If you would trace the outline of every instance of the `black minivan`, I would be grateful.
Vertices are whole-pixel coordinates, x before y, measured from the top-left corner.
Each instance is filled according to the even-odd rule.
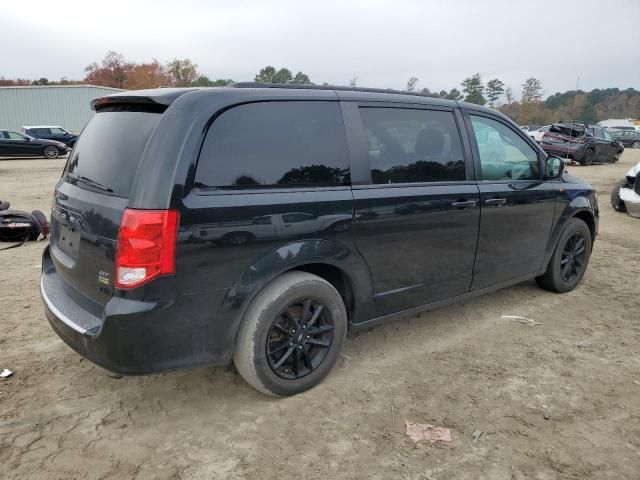
[[[299,393],[319,383],[333,367],[347,333],[534,278],[544,289],[563,293],[576,287],[584,275],[598,227],[597,194],[591,186],[565,172],[562,159],[550,157],[513,122],[496,111],[470,104],[386,91],[329,87],[238,84],[225,88],[163,89],[119,93],[93,101],[96,113],[81,134],[56,187],[51,216],[51,241],[43,256],[41,291],[48,319],[56,333],[75,350],[103,368],[118,374],[140,374],[196,365],[234,363],[242,376],[255,388],[270,395],[283,396]]]

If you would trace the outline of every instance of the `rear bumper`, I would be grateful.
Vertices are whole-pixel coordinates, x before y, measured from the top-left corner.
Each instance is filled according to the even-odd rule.
[[[224,292],[190,295],[176,295],[172,277],[158,279],[153,292],[163,292],[159,297],[170,299],[161,301],[143,301],[113,296],[103,310],[102,316],[98,317],[78,301],[77,292],[70,294],[68,285],[58,276],[47,247],[43,255],[43,265],[40,290],[46,316],[52,328],[61,339],[75,351],[100,367],[124,375],[144,374],[205,364],[210,365],[228,364],[232,359],[235,334],[232,322],[221,322],[215,316],[216,304],[222,306]]]

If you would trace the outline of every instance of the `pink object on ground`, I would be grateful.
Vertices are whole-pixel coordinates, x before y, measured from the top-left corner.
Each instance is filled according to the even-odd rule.
[[[425,441],[433,444],[438,441],[447,442],[451,442],[451,434],[449,429],[428,424],[422,424],[406,421],[406,435],[410,437],[415,443]]]

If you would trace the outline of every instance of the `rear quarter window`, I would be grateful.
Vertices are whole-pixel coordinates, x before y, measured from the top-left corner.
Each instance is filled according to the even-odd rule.
[[[195,189],[211,189],[215,190],[336,186],[348,184],[350,179],[346,140],[340,108],[338,102],[320,101],[284,101],[252,103],[237,106],[223,113],[213,122],[206,135],[198,162],[194,185]]]

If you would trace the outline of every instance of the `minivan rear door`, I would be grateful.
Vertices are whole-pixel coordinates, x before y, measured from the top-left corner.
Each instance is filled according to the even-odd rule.
[[[461,119],[451,107],[407,104],[357,103],[343,102],[343,110],[348,126],[354,178],[355,222],[356,245],[368,264],[373,279],[376,315],[381,316],[467,293],[471,284],[480,215],[478,188],[474,181],[468,145],[464,146],[461,134]]]
[[[112,297],[114,265],[119,226],[122,214],[128,203],[132,184],[137,172],[139,163],[146,144],[161,116],[157,109],[147,111],[139,106],[119,105],[100,109],[85,127],[68,159],[61,179],[57,185],[52,206],[51,225],[51,255],[57,271],[69,291],[76,291],[103,306]]]

